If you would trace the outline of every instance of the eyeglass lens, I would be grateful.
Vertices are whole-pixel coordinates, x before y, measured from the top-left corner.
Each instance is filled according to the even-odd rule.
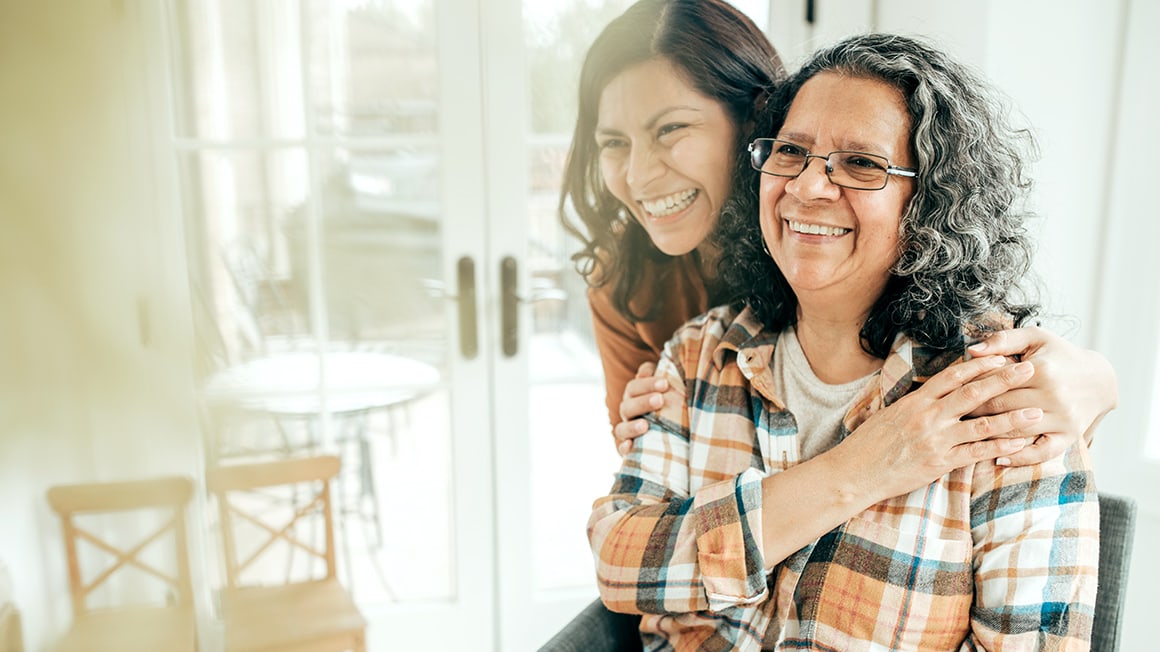
[[[848,151],[834,151],[826,159],[827,173],[831,182],[837,185],[854,189],[879,189],[885,186],[888,175],[888,159],[877,155]],[[805,148],[789,142],[772,139],[758,139],[753,145],[751,162],[754,168],[768,174],[793,178],[803,172],[811,158],[823,158],[819,155],[812,155]]]

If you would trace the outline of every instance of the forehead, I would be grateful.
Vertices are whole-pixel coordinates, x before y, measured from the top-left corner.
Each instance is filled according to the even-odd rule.
[[[627,127],[655,116],[657,112],[677,108],[686,108],[702,111],[718,109],[723,110],[719,102],[703,94],[693,87],[682,70],[667,58],[657,57],[631,66],[614,77],[604,88],[599,99],[598,112],[598,125],[602,127]]]
[[[849,76],[833,72],[821,72],[805,82],[794,97],[779,135],[811,147],[867,150],[875,153],[880,152],[892,157],[908,155],[911,123],[903,95],[899,89],[879,79]]]

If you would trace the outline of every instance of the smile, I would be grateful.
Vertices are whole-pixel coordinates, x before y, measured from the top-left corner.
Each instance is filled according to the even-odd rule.
[[[641,205],[650,216],[655,217],[662,217],[674,214],[688,207],[696,198],[698,191],[694,189],[687,189],[655,200],[641,201]]]
[[[787,220],[790,229],[797,233],[811,235],[834,236],[840,236],[850,232],[852,229],[793,221]]]

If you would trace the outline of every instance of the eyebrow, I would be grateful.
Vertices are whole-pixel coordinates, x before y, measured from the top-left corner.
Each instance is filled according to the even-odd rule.
[[[834,151],[856,151],[890,157],[885,153],[885,149],[877,145],[873,145],[860,141],[852,141]],[[814,145],[813,141],[802,133],[787,133],[779,134],[776,138],[804,145],[808,142],[807,148]]]
[[[650,130],[656,127],[659,122],[667,115],[674,112],[684,110],[692,111],[700,113],[702,110],[692,106],[684,105],[675,105],[677,106],[665,107],[658,111],[649,118],[645,124],[645,128]],[[602,127],[598,124],[594,135],[621,135],[622,131],[607,127]]]

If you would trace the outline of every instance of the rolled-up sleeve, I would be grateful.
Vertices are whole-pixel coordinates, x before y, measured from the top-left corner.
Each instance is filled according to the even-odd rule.
[[[599,588],[604,603],[614,611],[633,613],[683,613],[706,610],[715,612],[759,602],[767,596],[767,581],[761,549],[762,471],[750,468],[733,477],[703,484],[690,481],[690,461],[689,410],[684,391],[686,380],[667,352],[657,370],[670,380],[665,406],[650,418],[650,431],[635,440],[633,450],[624,460],[609,495],[596,501],[587,527],[596,565]]]
[[[965,650],[1088,650],[1095,602],[1098,564],[1098,501],[1087,448],[1074,445],[1064,456],[1035,466],[1004,468],[988,463],[977,464],[972,491],[971,527],[974,544],[975,603],[971,611],[972,632],[961,648]]]

